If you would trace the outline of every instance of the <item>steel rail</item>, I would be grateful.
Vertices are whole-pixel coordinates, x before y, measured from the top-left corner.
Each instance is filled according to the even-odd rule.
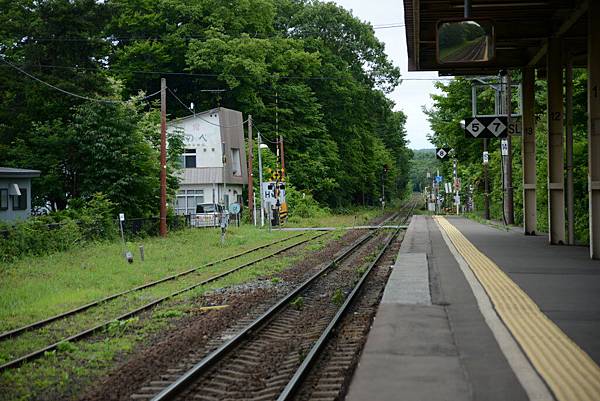
[[[322,276],[357,249],[360,246],[376,234],[377,230],[366,234],[354,243],[342,253],[336,257],[320,270],[314,274],[281,299],[264,313],[243,329],[239,333],[208,355],[175,381],[150,400],[153,401],[162,401],[171,400],[187,387],[194,379],[204,373],[227,355],[239,344],[263,325],[264,323],[292,301],[295,297],[306,289],[318,278]],[[399,214],[395,214],[384,220],[380,225],[396,217]]]
[[[305,243],[316,239],[328,233],[321,233],[319,234],[290,245],[270,254],[243,264],[219,274],[167,295],[119,316],[113,319],[106,321],[86,330],[60,340],[54,343],[8,362],[0,366],[0,372],[9,369],[14,368],[43,355],[47,352],[55,350],[61,343],[79,340],[92,334],[106,327],[110,324],[133,316],[151,308],[173,297],[196,288],[200,286],[208,284],[238,271],[244,268],[260,262],[284,252]]]
[[[82,312],[103,303],[127,294],[154,286],[158,284],[178,278],[192,273],[200,269],[212,266],[233,259],[237,258],[252,252],[272,246],[303,235],[304,233],[294,235],[278,240],[235,254],[231,256],[207,263],[203,265],[150,282],[124,291],[107,296],[103,298],[78,307],[76,308],[53,316],[6,332],[0,333],[0,341],[17,336],[25,332],[39,328],[57,320]]]
[[[286,401],[292,399],[296,394],[302,382],[317,361],[320,353],[326,345],[328,341],[343,318],[347,313],[360,292],[370,273],[399,234],[401,228],[397,228],[373,261],[369,265],[352,291],[346,299],[317,341],[313,346],[286,386],[277,399],[277,401]]]

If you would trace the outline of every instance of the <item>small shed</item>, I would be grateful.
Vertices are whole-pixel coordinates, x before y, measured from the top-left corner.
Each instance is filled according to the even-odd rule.
[[[25,219],[29,217],[31,213],[31,178],[40,176],[41,172],[38,170],[33,170],[14,168],[0,167],[0,221],[11,221],[21,219]]]

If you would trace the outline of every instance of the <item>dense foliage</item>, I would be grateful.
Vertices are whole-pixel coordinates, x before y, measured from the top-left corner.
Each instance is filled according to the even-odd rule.
[[[81,205],[74,205],[66,210],[44,216],[40,216],[10,225],[0,224],[0,261],[6,262],[11,261],[25,255],[38,255],[67,250],[84,243],[113,238],[117,235],[117,226],[112,216],[113,205],[105,196],[98,194],[93,194],[88,201]]]
[[[440,169],[441,165],[435,154],[435,149],[422,149],[413,151],[413,157],[410,162],[410,181],[412,184],[412,190],[415,192],[424,192],[427,187],[431,187],[431,179],[437,172]]]
[[[430,139],[437,146],[449,146],[455,149],[458,161],[459,174],[463,182],[463,186],[471,184],[475,187],[475,206],[479,211],[483,211],[483,173],[482,160],[483,140],[466,138],[460,123],[462,119],[471,116],[471,82],[465,79],[458,78],[447,84],[440,83],[436,84],[443,94],[433,95],[434,105],[427,112],[433,133]],[[586,92],[586,70],[575,70],[574,79],[574,181],[575,217],[574,221],[576,240],[585,244],[588,240],[587,147]],[[546,82],[536,81],[535,109],[536,121],[537,219],[538,231],[548,231],[547,170],[547,141]],[[489,142],[490,159],[489,166],[491,196],[490,201],[491,218],[502,220],[503,193],[501,175],[500,140],[494,139]],[[512,142],[515,223],[522,224],[522,175],[521,142],[520,137],[515,137]],[[445,176],[452,176],[452,164],[447,162],[441,164]],[[513,81],[518,82],[521,77],[517,74],[513,74]],[[490,100],[494,96],[488,93]]]
[[[34,181],[35,204],[63,210],[72,198],[89,199],[95,192],[103,192],[118,209],[137,217],[156,215],[158,208],[157,104],[140,100],[141,95],[158,91],[161,77],[166,77],[169,88],[186,103],[194,102],[197,111],[222,106],[252,114],[256,125],[268,142],[281,134],[285,141],[287,176],[295,188],[314,197],[318,202],[335,207],[352,203],[373,204],[381,195],[381,179],[386,181],[386,197],[399,196],[407,185],[410,152],[406,147],[404,125],[406,118],[385,95],[400,83],[400,72],[388,59],[371,26],[358,20],[349,12],[333,4],[300,0],[193,0],[109,0],[102,2],[91,0],[0,0],[0,137],[0,165],[41,169],[43,175]],[[29,73],[53,85],[83,96],[132,102],[104,103],[69,96],[24,75]],[[181,149],[181,138],[171,138],[170,189],[178,187],[174,177],[176,153]],[[170,96],[167,109],[171,118],[186,115],[190,112]],[[386,175],[382,174],[384,164],[390,168]]]

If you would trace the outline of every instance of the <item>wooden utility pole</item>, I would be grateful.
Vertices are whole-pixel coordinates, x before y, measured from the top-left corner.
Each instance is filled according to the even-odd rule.
[[[247,165],[248,173],[248,206],[251,220],[253,224],[255,224],[254,213],[254,202],[253,179],[253,149],[252,126],[252,117],[250,114],[248,117],[248,167]]]
[[[284,181],[285,173],[285,166],[284,149],[283,138],[280,134],[279,139],[280,152],[281,164],[281,180]]]
[[[160,219],[159,232],[162,237],[167,237],[167,225],[166,218],[167,214],[166,183],[166,170],[167,166],[166,155],[166,84],[166,78],[161,78],[161,133],[160,156]]]

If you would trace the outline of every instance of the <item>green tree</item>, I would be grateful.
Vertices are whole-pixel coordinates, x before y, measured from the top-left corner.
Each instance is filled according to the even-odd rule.
[[[459,173],[463,178],[463,185],[473,184],[477,189],[475,195],[476,209],[483,210],[483,173],[481,159],[482,141],[466,138],[459,121],[471,115],[471,81],[462,78],[458,78],[446,84],[438,83],[437,87],[443,94],[432,96],[435,104],[427,112],[433,133],[429,139],[437,146],[449,146],[454,148],[459,162]],[[585,108],[587,78],[585,70],[574,70],[574,167],[575,229],[576,239],[584,244],[588,241],[587,170],[587,120]],[[537,219],[538,231],[548,231],[547,168],[547,145],[546,82],[538,80],[535,86],[535,109],[536,123]],[[501,175],[501,158],[498,140],[489,140],[490,157],[489,170],[491,188],[490,209],[492,218],[501,220],[503,195]],[[512,142],[513,162],[513,180],[515,220],[517,224],[522,223],[522,187],[521,142],[520,137],[514,137]],[[479,100],[487,100],[492,105],[493,91],[484,92],[479,96]],[[442,162],[444,175],[451,174],[451,165]],[[513,73],[513,82],[519,82],[521,76],[517,73]]]

